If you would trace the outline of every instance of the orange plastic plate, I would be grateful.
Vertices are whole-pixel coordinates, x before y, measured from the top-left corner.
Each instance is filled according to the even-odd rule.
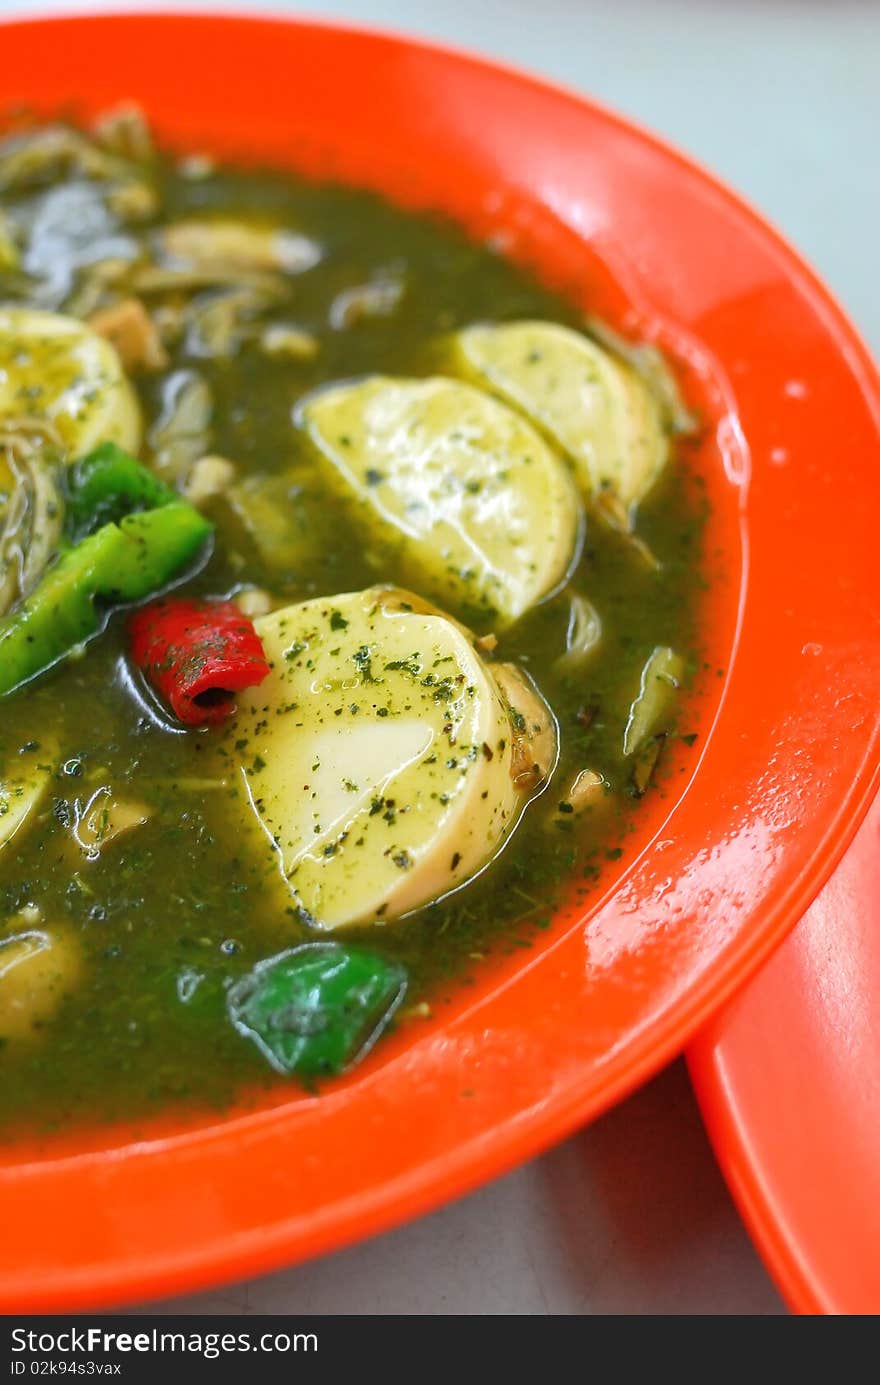
[[[718,1159],[748,1226],[789,1304],[800,1313],[873,1314],[880,1312],[880,1031],[877,1018],[880,993],[880,802],[877,798],[841,864],[791,936],[738,998],[702,1032],[688,1052],[690,1071]]]
[[[880,386],[865,350],[827,293],[771,228],[708,175],[651,137],[579,98],[478,60],[397,38],[309,24],[246,18],[149,14],[13,23],[0,27],[0,105],[23,100],[46,112],[72,102],[84,117],[125,98],[142,102],[164,140],[230,157],[263,160],[370,186],[407,205],[439,208],[480,236],[491,236],[582,305],[671,350],[708,424],[697,460],[714,508],[708,532],[707,669],[687,711],[697,745],[677,748],[671,786],[646,798],[622,860],[611,862],[592,894],[562,910],[539,947],[487,967],[425,1023],[405,1025],[355,1072],[316,1098],[292,1090],[227,1116],[190,1114],[134,1129],[94,1130],[0,1151],[0,1303],[7,1310],[88,1306],[183,1290],[317,1253],[425,1210],[522,1160],[595,1115],[670,1058],[766,957],[804,910],[841,855],[871,794],[878,767],[876,517],[880,510]]]

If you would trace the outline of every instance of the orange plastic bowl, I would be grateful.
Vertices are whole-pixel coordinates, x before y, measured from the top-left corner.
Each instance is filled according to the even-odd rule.
[[[698,461],[713,501],[708,560],[712,584],[705,617],[711,667],[689,711],[697,746],[681,750],[671,788],[646,798],[623,860],[609,865],[592,901],[561,912],[541,946],[488,968],[423,1025],[409,1024],[318,1099],[290,1090],[250,1110],[72,1135],[38,1146],[5,1148],[0,1165],[0,1304],[6,1311],[82,1307],[163,1294],[252,1273],[328,1249],[425,1210],[524,1159],[599,1112],[671,1057],[785,934],[835,865],[868,802],[878,766],[878,606],[876,517],[880,510],[880,386],[864,348],[825,290],[767,225],[709,176],[655,140],[579,98],[478,60],[397,38],[294,21],[149,14],[13,23],[1,27],[0,107],[21,100],[49,113],[71,102],[85,117],[125,98],[141,102],[165,141],[366,184],[407,205],[438,207],[480,236],[503,235],[508,252],[590,309],[671,349],[710,424]]]

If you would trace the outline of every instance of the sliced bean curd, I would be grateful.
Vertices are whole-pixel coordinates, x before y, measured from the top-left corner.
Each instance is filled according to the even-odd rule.
[[[255,622],[273,671],[263,683],[240,698],[238,716],[224,746],[224,762],[238,765],[244,823],[263,836],[264,850],[275,856],[281,887],[316,928],[329,929],[403,915],[463,884],[492,859],[514,828],[526,800],[555,763],[555,723],[539,695],[531,689],[528,720],[515,712],[493,665],[482,660],[466,631],[410,594],[372,589],[285,608]],[[531,741],[545,725],[549,742],[543,763],[537,765]]]
[[[563,580],[575,556],[580,518],[576,492],[564,467],[531,426],[483,392],[449,379],[401,380],[380,377],[324,390],[302,403],[297,416],[343,492],[352,501],[355,523],[380,547],[387,565],[409,580],[420,583],[452,609],[506,623],[514,621]]]
[[[52,746],[33,743],[19,758],[18,765],[10,763],[0,775],[0,851],[11,844],[16,836],[32,822],[46,795],[55,766],[55,754]]]
[[[21,414],[24,400],[28,415],[54,426],[70,459],[84,455],[100,443],[112,441],[129,450],[138,450],[141,434],[141,418],[136,396],[122,369],[118,354],[110,343],[74,319],[33,309],[0,306],[0,424]]]
[[[632,527],[635,508],[650,492],[667,462],[669,450],[662,411],[654,394],[630,365],[615,357],[587,337],[568,328],[547,322],[527,321],[500,325],[469,327],[452,338],[450,346],[452,365],[515,407],[559,445],[572,464],[582,492],[625,527]]]
[[[0,940],[0,1041],[33,1040],[48,1023],[62,1000],[77,984],[81,966],[79,951],[73,938],[64,930],[25,929]]]

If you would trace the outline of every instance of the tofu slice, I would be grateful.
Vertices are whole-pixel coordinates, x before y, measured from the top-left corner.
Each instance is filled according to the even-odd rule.
[[[31,752],[14,768],[0,773],[0,851],[36,817],[48,790],[54,769],[54,747],[47,750]]]
[[[286,607],[255,622],[273,671],[259,687],[244,694],[221,750],[228,773],[230,755],[239,777],[245,820],[260,827],[261,850],[271,855],[291,895],[310,923],[326,930],[398,917],[444,895],[474,875],[496,855],[512,831],[536,783],[516,783],[518,735],[508,702],[468,631],[415,596],[394,589],[375,588]],[[556,731],[552,715],[543,703],[548,724]]]
[[[82,969],[81,955],[75,939],[70,933],[59,929],[29,928],[0,939],[0,1040],[34,1039],[50,1019],[65,995],[76,986]]]
[[[355,513],[365,533],[398,577],[430,591],[441,603],[474,619],[491,618],[501,624],[513,622],[563,581],[575,557],[582,509],[568,470],[536,431],[517,414],[473,386],[440,377],[418,380],[373,377],[319,391],[301,403],[296,416],[345,492],[356,502]]]
[[[661,406],[638,372],[582,334],[563,326],[539,321],[523,321],[491,326],[471,326],[451,338],[452,369],[486,388],[517,409],[561,448],[573,464],[581,490],[629,528],[634,510],[654,485],[668,458],[668,444]]]
[[[77,320],[45,311],[5,306],[0,309],[0,421],[27,416],[52,423],[59,434],[71,461],[87,453],[100,442],[111,441],[136,454],[141,440],[141,416],[136,396],[124,373],[117,352],[110,343]]]

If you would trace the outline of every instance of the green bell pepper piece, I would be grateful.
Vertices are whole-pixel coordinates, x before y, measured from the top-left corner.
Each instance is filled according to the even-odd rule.
[[[122,519],[118,527],[127,542],[120,556],[120,565],[115,572],[108,571],[97,594],[109,602],[128,603],[138,601],[166,586],[171,579],[190,563],[213,531],[213,525],[195,508],[183,500],[177,499],[161,508],[130,515]]]
[[[367,952],[331,943],[306,944],[260,962],[229,990],[227,998],[230,1017],[237,1030],[252,1040],[276,1070],[286,1074],[295,1073],[307,1078],[336,1074],[365,1054],[392,1018],[406,991],[407,975],[402,966]]]
[[[0,621],[0,696],[6,695],[62,659],[102,629],[108,612],[95,605],[98,600],[110,605],[137,601],[165,587],[192,564],[214,527],[187,502],[176,500],[155,510],[125,516],[119,525],[110,522],[72,548],[64,550],[56,563],[48,569],[34,591],[12,612]]]
[[[116,570],[126,542],[117,526],[109,525],[75,548],[67,550],[45,574],[34,592],[13,612],[0,621],[0,695],[5,695],[54,663],[96,633],[100,622],[93,600],[102,572]]]
[[[65,527],[68,540],[74,545],[110,522],[118,522],[131,513],[152,510],[178,500],[177,494],[115,443],[106,442],[67,469],[66,478],[67,497]]]

